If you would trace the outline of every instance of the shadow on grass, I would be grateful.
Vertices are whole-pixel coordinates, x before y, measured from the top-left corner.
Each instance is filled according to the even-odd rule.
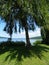
[[[40,44],[36,44],[35,46],[30,47],[30,48],[29,50],[26,46],[25,48],[25,43],[23,42],[15,42],[17,43],[13,42],[4,42],[0,44],[0,55],[6,53],[4,52],[9,52],[7,56],[5,58],[4,62],[8,60],[9,56],[10,58],[9,62],[14,59],[16,59],[15,65],[17,65],[17,63],[20,63],[18,65],[21,65],[21,63],[23,60],[23,58],[30,58],[31,60],[31,57],[35,57],[36,58],[37,57],[41,59],[43,56],[42,51],[48,52],[49,51],[49,47],[48,49],[47,47]]]

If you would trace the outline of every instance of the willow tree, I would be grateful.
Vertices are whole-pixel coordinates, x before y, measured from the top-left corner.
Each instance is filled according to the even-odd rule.
[[[44,42],[46,42],[46,44],[49,44],[49,0],[41,0],[37,1],[39,0],[34,0],[33,5],[34,5],[33,8],[34,15],[33,16],[35,21],[38,26],[40,26],[41,30],[41,35]]]
[[[16,24],[18,19],[20,23],[19,24],[19,31],[20,33],[20,28],[22,28],[23,29],[24,27],[26,35],[26,40],[27,46],[28,46],[32,45],[30,43],[28,32],[29,26],[27,21],[27,17],[31,15],[28,14],[30,14],[28,10],[28,9],[29,2],[28,1],[24,1],[22,3],[22,0],[18,1],[20,0],[13,0],[15,1],[10,0],[12,1],[8,0],[9,1],[4,0],[3,2],[3,0],[0,2],[1,4],[1,8],[0,6],[1,12],[0,10],[0,15],[4,20],[5,18],[6,25],[4,29],[4,31],[5,31],[10,34],[10,41],[12,37],[13,27],[16,33],[17,31],[17,27]],[[33,21],[32,19],[31,23],[32,22],[31,28],[29,29],[33,29],[34,26]],[[27,3],[27,2],[28,2],[28,5]],[[15,21],[16,19],[16,23]]]

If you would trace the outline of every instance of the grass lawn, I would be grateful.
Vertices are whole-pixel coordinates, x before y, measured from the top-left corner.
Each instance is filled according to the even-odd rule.
[[[49,65],[49,46],[44,44],[37,44],[34,46],[33,46],[29,49],[23,45],[18,45],[14,44],[8,45],[7,43],[7,46],[4,42],[4,44],[1,44],[0,47],[0,65]]]

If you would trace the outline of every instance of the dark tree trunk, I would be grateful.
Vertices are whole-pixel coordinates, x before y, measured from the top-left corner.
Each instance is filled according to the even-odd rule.
[[[12,41],[12,35],[10,35],[10,41]]]
[[[27,42],[26,46],[29,47],[31,46],[29,38],[28,29],[26,25],[25,29],[26,39],[26,44]]]
[[[11,37],[7,40],[10,42],[12,41],[12,35],[9,36]]]

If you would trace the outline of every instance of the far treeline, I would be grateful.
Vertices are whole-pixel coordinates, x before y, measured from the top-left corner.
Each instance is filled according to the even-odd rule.
[[[8,34],[9,32],[10,38],[9,40],[11,41],[12,37],[13,30],[15,32],[17,32],[17,25],[16,25],[19,21],[19,32],[21,32],[21,28],[23,31],[25,28],[26,38],[26,44],[27,42],[26,46],[30,46],[31,45],[30,42],[28,32],[28,30],[34,30],[35,29],[34,22],[41,28],[41,35],[43,39],[43,41],[47,43],[48,45],[49,41],[49,0],[0,0],[0,15],[2,20],[3,18],[6,23],[5,27],[4,28],[4,32],[5,30]]]

